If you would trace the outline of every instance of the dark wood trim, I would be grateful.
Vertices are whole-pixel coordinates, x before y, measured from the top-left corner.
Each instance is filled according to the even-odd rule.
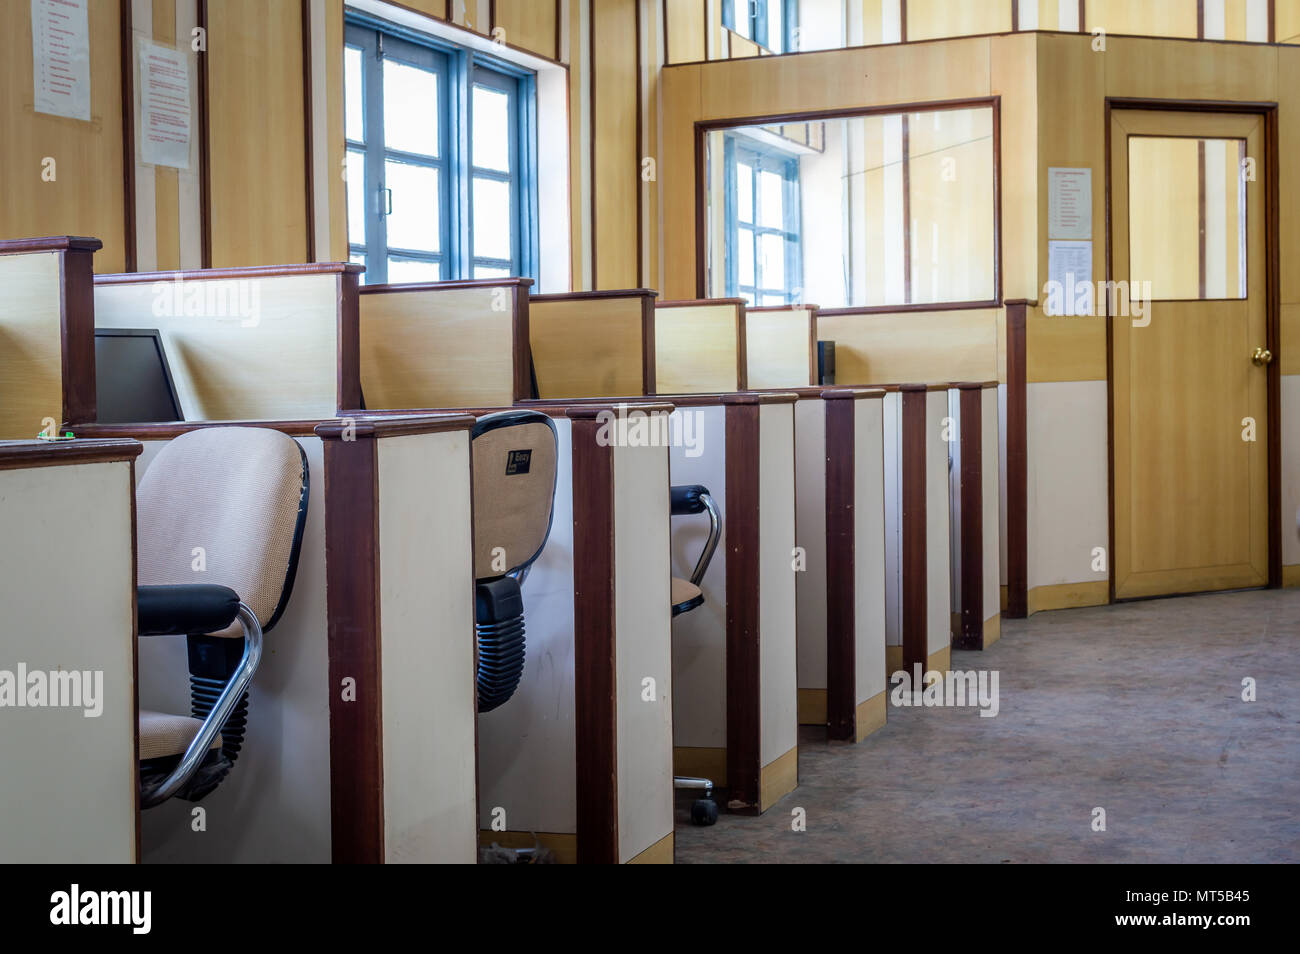
[[[748,390],[747,317],[748,310],[743,298],[737,306],[735,315],[736,321],[736,377],[738,390],[743,391]]]
[[[557,63],[560,62],[562,54],[562,36],[563,38],[562,26],[563,0],[555,0],[555,7],[554,19],[555,23],[554,44],[554,59]]]
[[[304,122],[305,154],[305,212],[307,261],[312,262],[316,260],[315,215],[314,203],[315,190],[313,156],[314,148],[312,80],[312,39],[311,0],[301,0],[301,16]]]
[[[1019,23],[1018,0],[1010,0],[1011,14],[1011,32],[1019,32]]]
[[[590,119],[589,128],[589,161],[590,201],[589,205],[590,219],[590,242],[591,288],[597,290],[600,286],[597,265],[598,240],[597,225],[598,198],[597,185],[597,131],[599,124],[597,109],[596,30],[596,4],[592,3],[589,8],[588,37],[588,55],[586,65],[588,81]]]
[[[1169,112],[1205,112],[1265,114],[1278,106],[1278,102],[1268,101],[1223,100],[1172,100],[1135,97],[1106,97],[1105,104],[1108,109],[1121,109],[1151,110]],[[1252,43],[1251,46],[1259,47],[1264,44]]]
[[[695,296],[700,299],[708,297],[707,249],[706,228],[706,190],[705,157],[708,127],[696,122],[694,130],[695,229],[694,233],[695,247]]]
[[[237,426],[244,427],[264,427],[279,431],[293,437],[312,436],[317,426],[328,422],[318,419],[255,421],[195,421],[160,423],[127,423],[123,424],[89,423],[69,426],[79,438],[108,439],[130,438],[139,441],[169,440],[186,433],[204,428]],[[370,412],[355,412],[360,416]]]
[[[963,310],[972,310],[998,308],[1004,303],[996,299],[973,302],[968,301],[865,306],[819,309],[818,314],[824,316],[837,316],[860,315],[864,316],[885,315],[895,315],[900,313]]]
[[[94,278],[94,285],[136,284],[162,282],[174,280],[201,280],[293,276],[338,273],[353,276],[354,280],[365,270],[363,266],[350,263],[304,263],[269,266],[254,266],[145,272],[96,274]]]
[[[644,395],[655,395],[657,388],[655,314],[656,305],[654,297],[646,296],[642,300],[642,337],[641,341],[642,359],[642,391]]]
[[[901,116],[901,162],[903,276],[904,304],[912,304],[912,284],[910,192],[910,128],[909,115],[905,112]],[[900,0],[900,7],[905,12],[906,0]]]
[[[515,401],[533,398],[532,371],[529,308],[530,301],[526,285],[515,287],[512,291],[513,312],[512,333],[513,366],[512,371],[512,387]]]
[[[136,231],[136,208],[135,116],[133,12],[131,0],[120,0],[120,53],[122,113],[123,164],[124,186],[123,194],[124,230],[124,269],[129,272],[138,268],[138,245]]]
[[[643,127],[644,120],[643,105],[645,90],[643,86],[643,70],[644,66],[642,53],[643,35],[643,3],[635,2],[635,89],[636,159],[633,172],[636,183],[636,279],[639,284],[645,281],[644,262],[644,207],[647,200],[647,184],[641,174],[641,166],[645,157]],[[653,375],[647,379],[651,389],[645,393],[653,393]]]
[[[1265,184],[1266,328],[1266,346],[1275,356],[1281,354],[1280,215],[1279,109],[1275,106],[1264,113],[1267,164]],[[1275,588],[1283,586],[1281,492],[1282,475],[1281,468],[1282,441],[1281,432],[1281,360],[1277,358],[1267,366],[1268,446],[1268,508],[1269,586]],[[1272,23],[1273,4],[1270,0],[1270,23]]]
[[[660,0],[659,4],[661,28],[659,32],[663,39],[663,51],[664,49],[663,66],[672,63],[669,48],[669,27],[668,0]]]
[[[760,407],[731,402],[725,413],[725,482],[728,513],[724,529],[726,552],[726,715],[728,806],[732,811],[759,813],[761,794],[761,715],[759,590],[760,558],[759,505]]]
[[[818,373],[818,323],[820,312],[819,306],[810,306],[809,311],[809,375],[808,380],[810,386],[821,386]]]
[[[415,414],[374,416],[362,412],[358,414],[322,422],[313,427],[313,432],[323,439],[334,439],[347,441],[360,438],[379,438],[467,430],[473,426],[475,419],[473,415],[459,413],[437,414]]]
[[[742,306],[746,304],[743,298],[713,298],[711,299],[694,299],[656,300],[656,308],[665,308],[728,304],[738,304]],[[750,310],[758,311],[763,309],[755,308]],[[775,307],[767,310],[777,310]]]
[[[825,564],[834,570],[826,573],[826,635],[827,739],[853,742],[856,738],[856,611],[855,536],[855,401],[838,399],[825,401]]]
[[[826,401],[845,400],[855,401],[859,400],[882,399],[887,391],[881,388],[848,386],[817,389],[821,392],[817,396]]]
[[[786,403],[795,403],[799,398],[799,393],[790,390],[772,391],[748,391],[731,393],[722,395],[721,402],[725,405],[756,405]]]
[[[362,404],[361,366],[360,359],[359,274],[355,271],[344,270],[339,273],[337,281],[338,294],[337,311],[337,353],[336,408],[340,410],[347,408],[359,408]]]
[[[574,670],[577,849],[579,863],[619,863],[617,751],[617,708],[613,456],[612,447],[598,444],[599,425],[593,417],[572,415],[572,449],[574,608]]]
[[[61,377],[62,416],[65,422],[73,424],[87,423],[97,418],[96,373],[94,331],[93,251],[79,248],[68,248],[59,256],[60,279]]]
[[[1268,0],[1267,9],[1267,37],[1268,43],[1273,44],[1277,42],[1276,37],[1276,0]]]
[[[901,511],[902,643],[904,668],[910,673],[916,663],[925,669],[928,656],[927,597],[928,560],[927,547],[927,388],[923,385],[904,385],[901,389],[901,421],[900,432],[901,474],[900,485]]]
[[[1004,438],[1007,464],[1007,567],[1008,605],[1005,614],[1011,618],[1024,618],[1027,614],[1027,493],[1028,479],[1027,456],[1027,376],[1026,317],[1028,302],[1020,299],[1006,302],[1006,433]]]
[[[488,26],[487,35],[491,36],[495,28],[497,17],[496,0],[489,0]]]
[[[904,43],[908,42],[907,15],[907,0],[899,0],[900,32],[900,42]]]
[[[1198,295],[1203,301],[1207,296],[1207,229],[1206,206],[1207,201],[1206,182],[1206,157],[1204,140],[1198,138],[1196,142],[1197,148],[1197,182],[1198,190],[1197,199],[1198,221]]]
[[[984,557],[982,429],[983,389],[982,384],[959,384],[958,388],[960,465],[959,474],[960,521],[959,528],[960,568],[959,591],[960,620],[954,643],[954,648],[983,650],[984,646]]]
[[[210,90],[209,85],[208,54],[211,39],[208,28],[208,0],[197,0],[197,25],[202,31],[204,39],[204,49],[198,53],[198,111],[200,166],[201,268],[208,269],[212,267],[211,200]]]
[[[994,107],[1000,102],[1000,96],[985,96],[942,100],[918,101],[855,107],[830,107],[819,109],[728,117],[696,121],[695,125],[697,129],[711,130],[738,126],[784,124],[813,121],[830,118],[851,118],[863,116],[902,114],[982,107]]]
[[[132,460],[142,452],[143,446],[137,440],[92,438],[86,439],[49,441],[39,440],[0,440],[0,470],[4,470]]]
[[[1078,19],[1079,25],[1078,32],[1083,33],[1088,33],[1086,13],[1086,0],[1078,0]]]
[[[77,250],[93,252],[102,248],[102,241],[92,237],[60,235],[18,239],[0,240],[0,255],[21,254],[39,252]]]
[[[1197,27],[1196,25],[1197,39],[1205,39],[1205,15],[1204,0],[1197,0],[1196,7]]]
[[[550,302],[568,300],[580,300],[614,298],[622,298],[638,296],[646,296],[653,299],[657,296],[656,290],[645,288],[632,288],[630,289],[615,289],[580,291],[531,295],[531,301],[536,302]]]
[[[348,441],[324,438],[324,467],[330,734],[330,776],[332,856],[333,863],[382,863],[385,859],[384,814],[384,782],[380,597],[378,471],[376,442],[371,439]],[[343,701],[343,680],[355,680],[355,701]]]
[[[1115,471],[1114,430],[1114,336],[1113,317],[1110,313],[1109,296],[1104,296],[1102,304],[1106,319],[1107,461],[1107,556],[1109,570],[1107,576],[1107,598],[1110,603],[1116,602],[1116,590],[1114,562],[1116,552],[1114,475]],[[1104,218],[1103,227],[1105,235],[1104,246],[1106,280],[1110,281],[1113,274],[1112,196],[1112,100],[1108,97],[1104,103]]]
[[[510,278],[473,280],[454,280],[439,282],[387,284],[368,284],[360,287],[360,294],[419,292],[521,286],[532,286],[533,280],[529,278]],[[363,266],[353,265],[352,267],[361,270]]]

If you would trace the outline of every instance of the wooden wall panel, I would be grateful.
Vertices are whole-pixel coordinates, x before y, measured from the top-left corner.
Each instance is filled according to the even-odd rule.
[[[1273,0],[1275,7],[1275,38],[1277,43],[1300,44],[1300,0]]]
[[[529,322],[531,347],[540,398],[568,398],[640,396],[643,392],[644,356],[644,299],[639,296],[570,299],[563,297],[547,302],[534,299],[530,304]]]
[[[495,19],[492,24],[494,37],[512,46],[527,50],[552,59],[559,59],[557,18],[561,4],[546,0],[494,0]],[[505,31],[501,36],[495,33],[498,28]]]
[[[128,262],[123,159],[123,95],[120,40],[120,3],[116,0],[98,0],[89,4],[91,115],[90,122],[34,112],[31,2],[15,0],[0,5],[0,88],[5,91],[0,113],[0,185],[4,186],[0,208],[0,239],[57,235],[85,235],[101,239],[104,245],[93,261],[98,272],[124,271]],[[54,179],[48,182],[42,177],[46,158],[54,160]]]
[[[957,380],[997,380],[999,372],[998,344],[1001,309],[982,309],[886,314],[818,314],[818,339],[836,342],[836,385],[863,385],[907,382],[936,383]]]
[[[1144,0],[1140,4],[1129,0],[1087,0],[1084,8],[1086,17],[1085,32],[1102,29],[1108,34],[1123,34],[1153,36],[1195,38],[1197,34],[1197,12],[1198,0]]]
[[[1011,0],[963,0],[957,5],[948,0],[907,0],[906,7],[907,37],[908,41],[1004,32],[1011,31]]]
[[[0,255],[0,285],[5,289],[0,305],[0,440],[32,439],[41,431],[43,418],[50,417],[62,424],[61,321],[62,309],[61,252],[52,251],[30,254]]]
[[[637,6],[632,0],[607,1],[593,4],[591,44],[593,165],[592,169],[593,289],[627,288],[639,285],[639,242],[636,211],[640,192],[640,164],[637,152],[639,112],[638,50],[637,41],[638,29]]]
[[[703,302],[698,304],[656,308],[655,324],[656,374],[655,394],[727,392],[745,389],[739,374],[739,363],[744,353],[742,336],[743,306],[739,301]]]
[[[308,258],[305,116],[303,81],[302,7],[299,0],[225,0],[208,4],[208,46],[211,267],[307,262]]]
[[[667,63],[691,63],[706,59],[705,48],[704,18],[700,0],[665,0]]]

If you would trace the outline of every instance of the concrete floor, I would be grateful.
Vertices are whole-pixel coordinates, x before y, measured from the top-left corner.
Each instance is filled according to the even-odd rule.
[[[827,744],[817,728],[800,729],[799,787],[760,818],[723,814],[714,828],[693,828],[688,821],[689,799],[678,801],[677,863],[738,862],[1200,862],[1297,862],[1300,856],[1300,589],[1229,593],[1043,613],[1021,621],[1003,620],[1003,638],[984,653],[953,652],[953,669],[997,669],[1001,712],[981,719],[976,708],[889,708],[887,725],[858,745]],[[1244,677],[1256,679],[1257,702],[1241,701]],[[792,831],[792,810],[806,810],[807,831]],[[1091,830],[1095,807],[1106,810],[1106,832]]]

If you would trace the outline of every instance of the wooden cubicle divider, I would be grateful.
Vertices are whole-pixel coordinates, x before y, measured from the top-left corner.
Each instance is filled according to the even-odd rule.
[[[951,473],[953,526],[953,647],[981,651],[1000,637],[1000,538],[998,524],[1000,497],[998,403],[997,381],[955,384],[950,395],[950,414],[957,427],[956,441],[951,445],[953,462]]]
[[[797,304],[791,305],[747,308],[744,313],[745,331],[744,339],[748,386],[757,389],[802,387],[818,385],[817,343],[818,339],[818,306]]]
[[[130,440],[51,441],[0,441],[0,600],[5,616],[5,666],[20,698],[9,702],[0,721],[0,746],[6,765],[0,775],[0,855],[7,863],[133,863],[140,860],[136,668],[134,464],[142,445]],[[49,680],[38,702],[28,700],[34,687]]]
[[[530,278],[362,286],[360,290],[360,386],[368,410],[505,406],[534,396],[530,344]]]
[[[329,419],[339,410],[359,407],[358,279],[363,267],[346,263],[317,263],[297,265],[101,275],[94,276],[94,323],[97,328],[158,328],[166,350],[181,407],[186,421]],[[93,339],[87,352],[93,370]]]
[[[88,329],[93,328],[94,310],[92,297],[93,253],[103,246],[99,239],[69,236],[0,241],[0,279],[6,290],[0,305],[0,439],[28,439],[65,422],[82,423],[93,419],[95,406],[94,343]]]
[[[567,400],[577,398],[622,398],[656,394],[655,317],[655,292],[647,289],[630,289],[531,296],[529,304],[529,338],[539,398],[546,400]]]
[[[745,302],[742,298],[665,301],[656,302],[654,335],[656,379],[655,394],[721,393],[747,390]]]
[[[329,760],[332,861],[337,862],[475,862],[477,858],[477,730],[475,672],[474,599],[469,414],[364,416],[322,423],[314,429],[324,444],[328,621]]]

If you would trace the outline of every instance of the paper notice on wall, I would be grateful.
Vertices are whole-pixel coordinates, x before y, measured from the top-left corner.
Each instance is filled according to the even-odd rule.
[[[31,0],[31,20],[33,55],[34,109],[38,112],[88,121],[91,117],[90,104],[90,72],[87,0]]]
[[[1081,316],[1094,314],[1094,288],[1092,284],[1092,241],[1049,241],[1048,285],[1043,305],[1045,314],[1056,316]]]
[[[1049,239],[1065,239],[1074,240],[1091,239],[1091,219],[1092,205],[1090,168],[1068,168],[1048,167],[1049,218]]]
[[[192,123],[189,54],[150,42],[141,42],[138,47],[139,78],[140,158],[142,163],[189,169]]]

